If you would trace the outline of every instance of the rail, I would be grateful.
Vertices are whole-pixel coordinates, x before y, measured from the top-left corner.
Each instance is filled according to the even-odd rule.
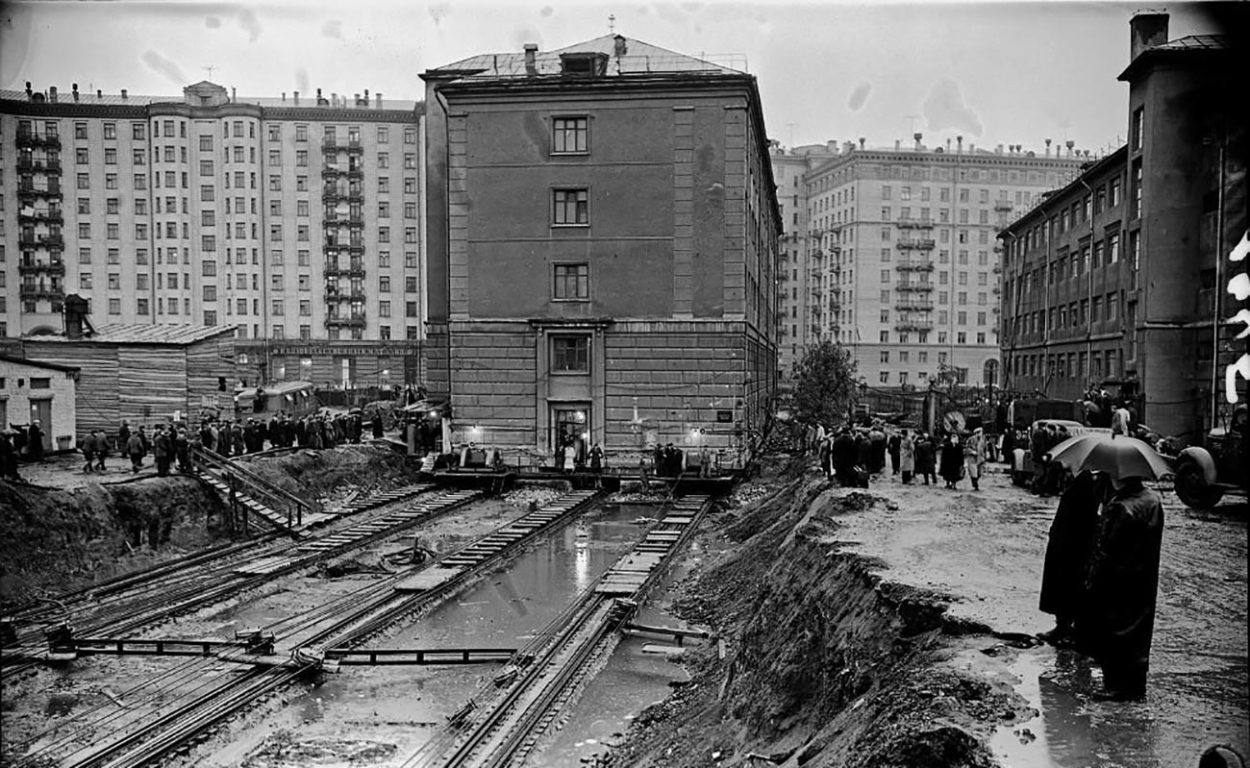
[[[239,464],[205,449],[201,446],[191,446],[191,457],[194,467],[225,482],[233,489],[239,484],[239,490],[265,503],[277,512],[285,514],[288,528],[292,529],[303,523],[303,514],[318,511],[315,504],[277,486],[254,472],[243,467]]]

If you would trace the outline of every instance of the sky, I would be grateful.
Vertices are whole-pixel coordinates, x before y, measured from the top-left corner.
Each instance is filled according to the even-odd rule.
[[[979,146],[1019,144],[1040,151],[1046,138],[1096,152],[1116,147],[1127,131],[1127,86],[1115,79],[1128,63],[1129,19],[1143,4],[1076,2],[792,2],[777,0],[658,3],[541,2],[458,0],[430,3],[389,0],[213,2],[198,0],[143,0],[0,2],[0,89],[69,89],[75,81],[83,91],[180,96],[182,86],[205,79],[236,88],[239,96],[278,96],[285,93],[383,93],[386,99],[423,99],[421,72],[481,53],[518,52],[531,41],[546,51],[614,32],[682,53],[713,56],[734,55],[759,82],[768,136],[788,146],[865,138],[869,146],[909,145],[916,131],[932,146],[958,135]],[[1170,38],[1220,31],[1207,4],[1170,5]]]

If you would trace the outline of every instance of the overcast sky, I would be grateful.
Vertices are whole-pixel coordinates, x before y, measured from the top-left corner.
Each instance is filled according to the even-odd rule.
[[[397,0],[221,2],[116,0],[109,2],[5,2],[0,5],[0,88],[68,89],[76,81],[83,90],[179,96],[182,86],[207,78],[237,90],[240,96],[277,96],[284,92],[383,93],[386,98],[422,99],[421,72],[479,53],[518,51],[529,41],[548,51],[608,33],[611,13],[617,33],[688,54],[738,54],[759,81],[769,136],[788,146],[861,137],[880,147],[922,131],[929,145],[960,134],[977,145],[1018,144],[1040,150],[1046,137],[1096,151],[1125,135],[1127,87],[1115,79],[1128,63],[1129,19],[1142,4],[1059,2],[860,3],[706,2],[601,4],[597,2],[401,2]],[[1204,6],[1170,5],[1170,37],[1217,31]]]

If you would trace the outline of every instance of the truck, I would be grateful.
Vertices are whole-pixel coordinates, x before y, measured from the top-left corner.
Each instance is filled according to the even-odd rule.
[[[1174,489],[1182,503],[1193,509],[1208,509],[1214,506],[1227,494],[1246,496],[1250,490],[1250,472],[1246,471],[1250,458],[1247,454],[1248,418],[1246,403],[1235,406],[1229,427],[1215,426],[1205,436],[1202,445],[1184,448],[1175,459]]]

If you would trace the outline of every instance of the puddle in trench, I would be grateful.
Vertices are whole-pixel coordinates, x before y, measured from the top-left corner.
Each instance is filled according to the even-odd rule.
[[[1212,708],[1210,700],[1195,693],[1204,683],[1191,678],[1184,680],[1152,669],[1146,702],[1101,702],[1091,700],[1090,693],[1101,689],[1101,673],[1094,661],[1073,651],[1041,648],[1022,652],[1007,667],[1021,682],[1016,688],[1040,714],[1029,721],[1000,727],[991,740],[991,749],[1002,765],[1018,768],[1157,768],[1186,768],[1197,765],[1202,750],[1216,743],[1229,743],[1244,750],[1247,737],[1243,708],[1231,701],[1223,708]]]
[[[632,522],[644,513],[635,508],[599,510],[529,546],[502,570],[489,575],[419,621],[376,643],[373,648],[518,648],[527,642],[646,533],[647,527]],[[322,683],[293,695],[285,708],[246,733],[238,733],[233,744],[212,757],[210,765],[236,764],[262,741],[267,728],[293,728],[301,741],[342,738],[362,739],[398,746],[397,756],[410,755],[439,733],[446,718],[460,708],[499,668],[496,664],[436,667],[403,666],[387,667],[345,666],[338,674],[325,677]]]

